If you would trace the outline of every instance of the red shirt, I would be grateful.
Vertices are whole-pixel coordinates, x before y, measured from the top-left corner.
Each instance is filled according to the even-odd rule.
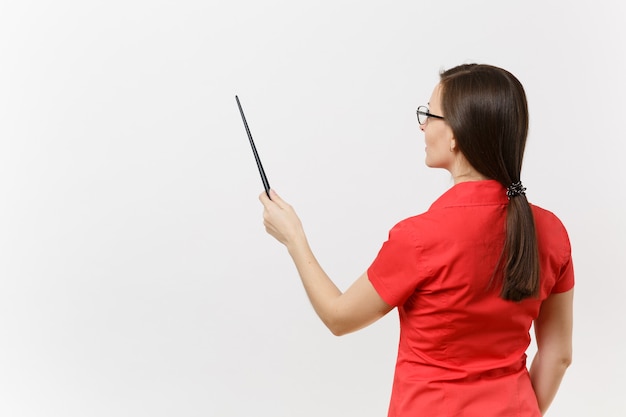
[[[389,412],[389,417],[424,416],[541,416],[525,364],[530,339],[529,328],[539,312],[542,301],[552,293],[565,292],[573,287],[574,279],[569,240],[566,230],[555,215],[536,206],[532,206],[537,233],[541,268],[541,289],[539,298],[524,299],[521,303],[500,299],[501,277],[497,277],[490,286],[490,281],[503,247],[507,203],[506,190],[495,180],[458,183],[435,201],[426,213],[401,221],[389,232],[389,238],[368,270],[368,277],[381,298],[389,304],[398,308],[400,319],[400,341]]]

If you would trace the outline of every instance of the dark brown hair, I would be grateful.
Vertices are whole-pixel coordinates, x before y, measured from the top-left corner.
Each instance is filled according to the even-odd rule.
[[[442,110],[446,121],[452,129],[458,147],[470,164],[484,176],[498,181],[506,188],[520,180],[522,162],[528,130],[528,110],[525,92],[519,80],[506,70],[488,65],[464,64],[441,73],[441,96]],[[511,198],[508,205],[504,248],[494,274],[503,273],[503,283],[501,293],[503,299],[517,301],[539,294],[539,258],[535,226],[531,208],[525,194]]]

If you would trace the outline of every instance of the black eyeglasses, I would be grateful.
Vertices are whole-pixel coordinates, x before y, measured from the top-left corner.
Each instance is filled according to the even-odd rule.
[[[418,122],[420,125],[424,125],[428,120],[429,116],[430,117],[438,119],[445,120],[443,116],[435,115],[430,113],[428,107],[424,106],[419,106],[416,111]]]

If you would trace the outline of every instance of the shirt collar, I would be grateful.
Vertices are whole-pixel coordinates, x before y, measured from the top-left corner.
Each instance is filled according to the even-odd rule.
[[[487,205],[504,205],[508,204],[508,198],[506,195],[506,189],[500,183],[495,180],[483,180],[479,181],[468,181],[456,184],[442,195],[431,205],[430,209],[438,209],[457,206]]]

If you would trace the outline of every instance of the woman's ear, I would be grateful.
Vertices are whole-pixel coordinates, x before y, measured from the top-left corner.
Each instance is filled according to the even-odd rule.
[[[454,137],[450,139],[450,152],[454,152],[456,149],[456,141]]]

